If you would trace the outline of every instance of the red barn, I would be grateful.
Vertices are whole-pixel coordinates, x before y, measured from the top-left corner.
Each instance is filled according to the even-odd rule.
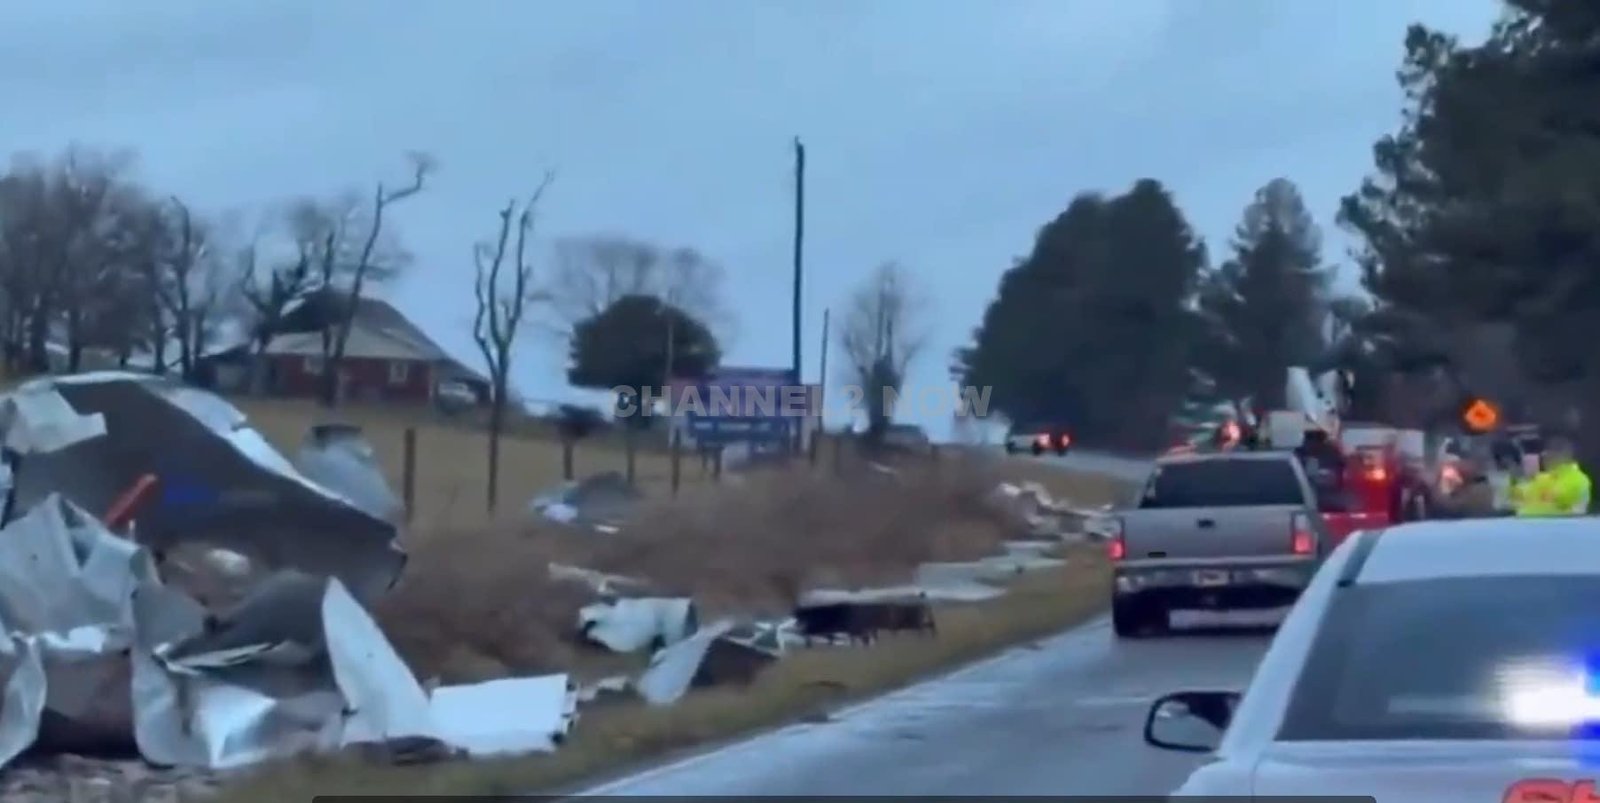
[[[424,404],[435,400],[443,386],[465,386],[481,402],[487,398],[487,384],[480,375],[460,364],[393,306],[379,299],[360,298],[339,370],[340,398],[361,401],[386,401]],[[265,350],[272,392],[289,396],[317,396],[321,391],[324,374],[324,336],[332,337],[328,300],[314,297],[292,309],[286,317],[284,332],[273,337]]]

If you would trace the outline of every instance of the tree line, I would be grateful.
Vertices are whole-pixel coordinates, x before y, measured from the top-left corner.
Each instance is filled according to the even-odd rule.
[[[1355,373],[1355,415],[1430,427],[1452,417],[1466,395],[1489,396],[1517,417],[1581,427],[1591,453],[1600,445],[1600,356],[1593,347],[1600,325],[1600,90],[1600,6],[1554,0],[1511,0],[1486,42],[1472,47],[1418,24],[1408,30],[1398,79],[1407,96],[1397,132],[1375,143],[1373,174],[1341,202],[1337,223],[1357,236],[1362,295],[1335,296],[1318,228],[1291,180],[1269,181],[1246,207],[1223,257],[1215,264],[1162,183],[1144,178],[1123,194],[1082,193],[1039,231],[1031,252],[1008,269],[970,344],[956,352],[952,372],[957,381],[993,387],[992,405],[1015,423],[1058,421],[1073,426],[1086,442],[1141,448],[1163,445],[1173,413],[1189,402],[1250,397],[1267,406],[1281,402],[1284,366],[1344,367]]]
[[[1327,348],[1333,319],[1349,305],[1329,296],[1330,269],[1321,259],[1321,235],[1293,182],[1276,178],[1262,187],[1246,208],[1224,258],[1213,266],[1208,250],[1163,183],[1147,177],[1120,194],[1082,193],[1038,232],[1032,251],[1007,270],[969,345],[958,350],[951,371],[960,384],[992,387],[991,407],[1020,426],[1067,425],[1086,443],[1144,449],[1168,442],[1170,417],[1188,401],[1248,399],[1267,406],[1282,403],[1284,366],[1317,360]]]
[[[204,210],[139,180],[133,154],[72,147],[53,157],[18,155],[0,176],[0,352],[11,375],[82,370],[91,351],[114,361],[196,381],[201,357],[223,344],[229,329],[244,333],[258,356],[283,332],[291,309],[314,301],[326,323],[324,402],[337,404],[337,370],[346,350],[359,297],[372,294],[412,269],[415,259],[402,244],[393,216],[398,205],[426,190],[435,165],[426,155],[412,154],[402,180],[375,183],[369,190],[289,199],[252,215]],[[536,330],[569,342],[577,382],[598,388],[618,384],[603,341],[626,341],[626,351],[650,351],[662,338],[631,329],[666,329],[666,317],[680,320],[680,361],[690,371],[721,353],[714,331],[729,320],[720,296],[724,270],[693,248],[669,248],[615,234],[563,237],[548,246],[534,242],[534,211],[552,176],[547,176],[530,198],[504,208],[489,240],[471,244],[475,322],[473,332],[487,376],[505,392],[515,344]]]

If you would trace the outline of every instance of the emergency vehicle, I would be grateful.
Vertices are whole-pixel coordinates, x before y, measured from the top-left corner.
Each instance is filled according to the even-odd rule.
[[[1203,448],[1229,449],[1238,448],[1296,450],[1317,482],[1319,512],[1335,545],[1355,531],[1380,528],[1424,514],[1427,505],[1418,501],[1427,497],[1423,454],[1424,434],[1418,430],[1404,430],[1380,424],[1342,421],[1348,382],[1334,370],[1314,378],[1305,367],[1294,366],[1286,371],[1286,409],[1267,411],[1258,422],[1241,409],[1241,414],[1222,423]],[[1306,441],[1308,432],[1326,433],[1327,443],[1314,449]]]

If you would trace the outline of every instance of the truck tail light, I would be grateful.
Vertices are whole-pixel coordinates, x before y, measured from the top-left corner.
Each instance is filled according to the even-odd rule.
[[[1316,541],[1316,537],[1307,515],[1302,513],[1295,513],[1291,520],[1291,552],[1295,555],[1310,555],[1314,553]]]
[[[1126,558],[1127,551],[1124,528],[1121,519],[1111,519],[1109,537],[1107,544],[1107,556],[1112,561],[1120,561]]]

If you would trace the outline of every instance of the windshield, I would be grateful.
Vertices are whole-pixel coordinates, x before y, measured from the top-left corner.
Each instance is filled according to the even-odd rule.
[[[1175,462],[1156,467],[1141,498],[1140,508],[1178,508],[1305,505],[1302,488],[1291,464],[1285,460],[1238,459],[1221,458],[1188,462]]]
[[[1591,690],[1596,680],[1586,668],[1600,653],[1600,577],[1510,576],[1389,583],[1338,590],[1294,691],[1279,738],[1286,741],[1337,740],[1566,738],[1585,725],[1583,716],[1600,723],[1600,698]]]

